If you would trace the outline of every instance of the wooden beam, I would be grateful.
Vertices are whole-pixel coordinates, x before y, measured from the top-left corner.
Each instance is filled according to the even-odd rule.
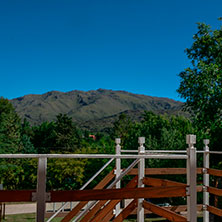
[[[208,187],[207,189],[209,193],[219,196],[222,196],[222,189],[214,188],[212,187]]]
[[[104,189],[96,190],[84,190],[78,191],[80,190],[72,191],[51,191],[51,201],[49,202],[58,202],[79,201],[104,200],[126,199],[148,198],[154,198],[175,197],[186,196],[186,187],[178,186],[172,186],[168,187],[161,187],[139,188],[134,188],[112,189],[108,189],[102,190]]]
[[[207,206],[207,210],[211,213],[216,215],[222,217],[222,210],[212,206]]]
[[[88,202],[89,201],[83,201],[79,203],[78,203],[76,207],[71,210],[69,214],[68,214],[63,218],[61,222],[69,222],[73,217],[77,215],[80,211]],[[114,174],[114,170],[112,170],[108,175],[99,182],[99,184],[98,184],[93,188],[96,189],[101,189],[105,187],[115,176]]]
[[[122,212],[112,221],[115,222],[121,222],[125,219],[126,219],[129,214],[130,216],[130,214],[133,210],[137,208],[138,201],[137,200],[133,200],[126,208],[122,210]]]
[[[100,221],[102,222],[106,222],[111,221],[111,219],[115,216],[112,210],[110,211],[109,211],[105,217]]]
[[[103,206],[106,204],[107,200],[103,200],[98,202],[97,202],[95,206],[81,219],[81,222],[87,222],[91,220],[102,207]]]
[[[32,193],[37,191],[35,190],[0,190],[0,202],[32,202]]]
[[[104,200],[97,202],[95,206],[82,218],[81,222],[86,222],[91,220],[105,204],[107,201],[108,200]],[[136,184],[138,180],[138,177],[137,176],[132,179],[135,181]]]
[[[160,187],[163,186],[183,186],[183,187],[185,186],[186,188],[187,185],[183,183],[172,181],[164,179],[153,178],[147,177],[143,179],[143,183],[148,186]]]
[[[145,175],[185,175],[186,173],[186,168],[146,168],[145,171]],[[133,168],[128,174],[129,175],[136,175],[138,174],[138,170],[137,168]],[[202,172],[202,168],[197,168],[197,174],[203,174]]]
[[[187,209],[187,205],[180,205],[178,206],[172,206],[162,207],[169,210],[170,210],[174,212],[185,212]],[[198,205],[197,206],[197,211],[202,211],[203,207],[203,206],[204,205],[200,204]],[[145,214],[151,214],[152,212],[148,210],[145,209]],[[137,211],[136,210],[132,210],[134,211],[130,213],[133,215],[137,214]]]
[[[51,195],[51,200],[46,202],[59,202],[80,201],[103,200],[111,200],[126,199],[149,198],[154,198],[175,197],[186,196],[186,188],[181,186],[171,186],[169,187],[161,187],[139,188],[133,188],[111,189],[107,189],[85,190],[61,191],[48,191]],[[20,191],[12,191],[2,190],[0,193],[0,202],[32,202],[32,191],[28,190]]]
[[[212,169],[207,169],[208,174],[213,175],[211,176],[215,176],[222,177],[222,170]]]
[[[143,179],[143,183],[148,186],[158,187],[165,186],[187,186],[186,184],[174,181],[164,179],[154,178],[147,177]],[[197,192],[202,192],[203,188],[202,186],[197,186]]]
[[[155,214],[156,214],[167,219],[171,221],[180,222],[187,222],[187,219],[184,217],[180,215],[175,213],[175,212],[169,210],[155,205],[149,202],[145,201],[144,200],[143,205],[144,208],[149,210]]]
[[[112,200],[101,210],[103,211],[101,211],[90,221],[95,222],[102,221],[104,219],[105,221],[109,221],[113,216],[113,214],[110,215],[110,211],[111,213],[116,205],[117,204],[122,200],[120,199],[117,200]],[[137,186],[138,182],[138,176],[135,176],[126,186],[123,190],[129,188],[135,188]]]

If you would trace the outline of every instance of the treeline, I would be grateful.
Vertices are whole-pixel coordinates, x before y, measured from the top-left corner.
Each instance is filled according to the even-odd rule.
[[[115,146],[114,139],[120,137],[122,141],[121,145],[126,149],[138,149],[138,136],[146,136],[146,141],[145,145],[148,150],[162,149],[175,150],[181,150],[186,148],[185,139],[186,134],[196,134],[200,145],[198,148],[202,149],[201,141],[205,136],[199,129],[195,128],[190,120],[182,116],[177,116],[157,115],[151,112],[144,112],[143,119],[141,122],[133,122],[129,117],[123,114],[119,116],[119,120],[115,122],[113,128],[109,129],[110,134],[104,134],[98,133],[95,135],[87,131],[83,131],[78,128],[66,114],[59,114],[54,122],[45,122],[37,126],[31,126],[27,120],[21,121],[14,108],[7,99],[1,98],[0,101],[0,152],[3,153],[108,153],[106,154],[115,153]],[[95,173],[108,160],[86,159],[49,159],[47,169],[47,189],[77,189]],[[4,187],[8,189],[28,189],[35,188],[37,176],[37,160],[33,159],[2,159],[0,167],[0,183],[3,183]],[[147,160],[147,167],[166,167],[185,166],[185,162],[176,160],[167,161],[159,160]],[[123,160],[123,167],[129,164],[129,160]],[[103,173],[105,174],[115,165],[112,165]]]

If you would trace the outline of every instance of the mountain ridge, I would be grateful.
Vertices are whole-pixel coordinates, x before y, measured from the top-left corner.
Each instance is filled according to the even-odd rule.
[[[110,118],[113,116],[117,117],[120,113],[127,112],[131,113],[132,119],[136,112],[151,111],[155,113],[163,113],[179,115],[183,113],[182,109],[183,103],[172,99],[161,97],[154,97],[140,94],[136,94],[120,90],[117,91],[104,89],[99,89],[95,90],[84,91],[74,90],[68,92],[52,91],[41,94],[30,94],[10,100],[11,102],[22,119],[26,118],[33,125],[41,123],[45,121],[53,121],[59,113],[67,114],[68,116],[72,117],[74,122],[81,123],[99,120],[106,118]]]

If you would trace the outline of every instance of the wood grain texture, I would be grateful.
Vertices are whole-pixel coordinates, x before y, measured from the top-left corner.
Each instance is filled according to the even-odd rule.
[[[71,210],[69,214],[68,214],[63,218],[61,222],[69,222],[73,217],[77,215],[80,211],[88,202],[89,201],[83,201],[79,203],[78,203],[76,207]],[[114,174],[114,170],[113,170],[94,187],[94,189],[101,189],[105,187],[115,176]]]
[[[207,169],[208,174],[215,176],[222,177],[222,170],[212,169]]]
[[[186,184],[174,181],[163,179],[153,178],[147,177],[143,179],[143,183],[148,186],[160,187],[163,186],[184,186],[182,187],[186,186],[184,187],[188,186]]]
[[[137,208],[138,200],[133,200],[126,208],[122,210],[122,212],[112,221],[115,222],[121,222],[129,216],[127,215],[130,215],[132,211],[136,209]]]
[[[212,206],[207,206],[207,210],[211,213],[218,216],[222,217],[222,210]]]
[[[187,220],[186,218],[176,213],[165,208],[163,208],[159,206],[157,206],[149,202],[145,201],[144,200],[143,205],[144,208],[149,210],[155,214],[156,214],[167,219],[171,221],[180,222],[186,222]]]
[[[210,194],[213,194],[218,196],[222,196],[222,189],[220,189],[212,187],[208,187],[207,189]]]
[[[188,172],[186,172],[186,168],[146,168],[145,171],[145,175],[184,175]],[[134,168],[127,174],[130,175],[137,175],[138,173],[138,169]],[[202,174],[202,168],[197,168],[197,174]]]
[[[103,220],[105,221],[109,221],[113,216],[113,214],[110,214],[110,212],[112,213],[113,210],[116,205],[117,204],[122,200],[120,199],[116,200],[111,200],[97,215],[93,218],[92,222],[96,222],[100,221],[102,222]],[[129,188],[135,188],[137,186],[138,182],[138,176],[135,176],[126,186],[123,190]]]
[[[32,202],[32,193],[37,191],[35,190],[0,190],[0,202]]]
[[[58,202],[79,201],[104,200],[109,200],[128,199],[149,198],[175,197],[186,196],[186,188],[181,186],[171,186],[169,187],[162,187],[140,188],[132,188],[114,189],[110,189],[102,190],[104,189],[96,190],[86,190],[78,191],[80,190],[72,191],[51,191],[51,202]]]

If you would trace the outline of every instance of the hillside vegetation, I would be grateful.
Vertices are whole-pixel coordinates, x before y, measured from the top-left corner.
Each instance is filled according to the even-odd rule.
[[[110,127],[118,118],[121,113],[124,113],[128,115],[134,120],[138,120],[141,118],[141,114],[145,111],[151,111],[158,114],[185,114],[181,111],[183,103],[166,98],[161,98],[142,95],[135,94],[124,91],[118,91],[99,89],[95,91],[93,90],[87,92],[74,90],[66,93],[56,91],[52,91],[41,95],[28,95],[11,100],[11,102],[15,108],[16,111],[22,119],[26,118],[32,125],[38,125],[46,121],[54,121],[59,113],[66,114],[75,122],[83,128],[95,131],[100,131],[107,127]]]

